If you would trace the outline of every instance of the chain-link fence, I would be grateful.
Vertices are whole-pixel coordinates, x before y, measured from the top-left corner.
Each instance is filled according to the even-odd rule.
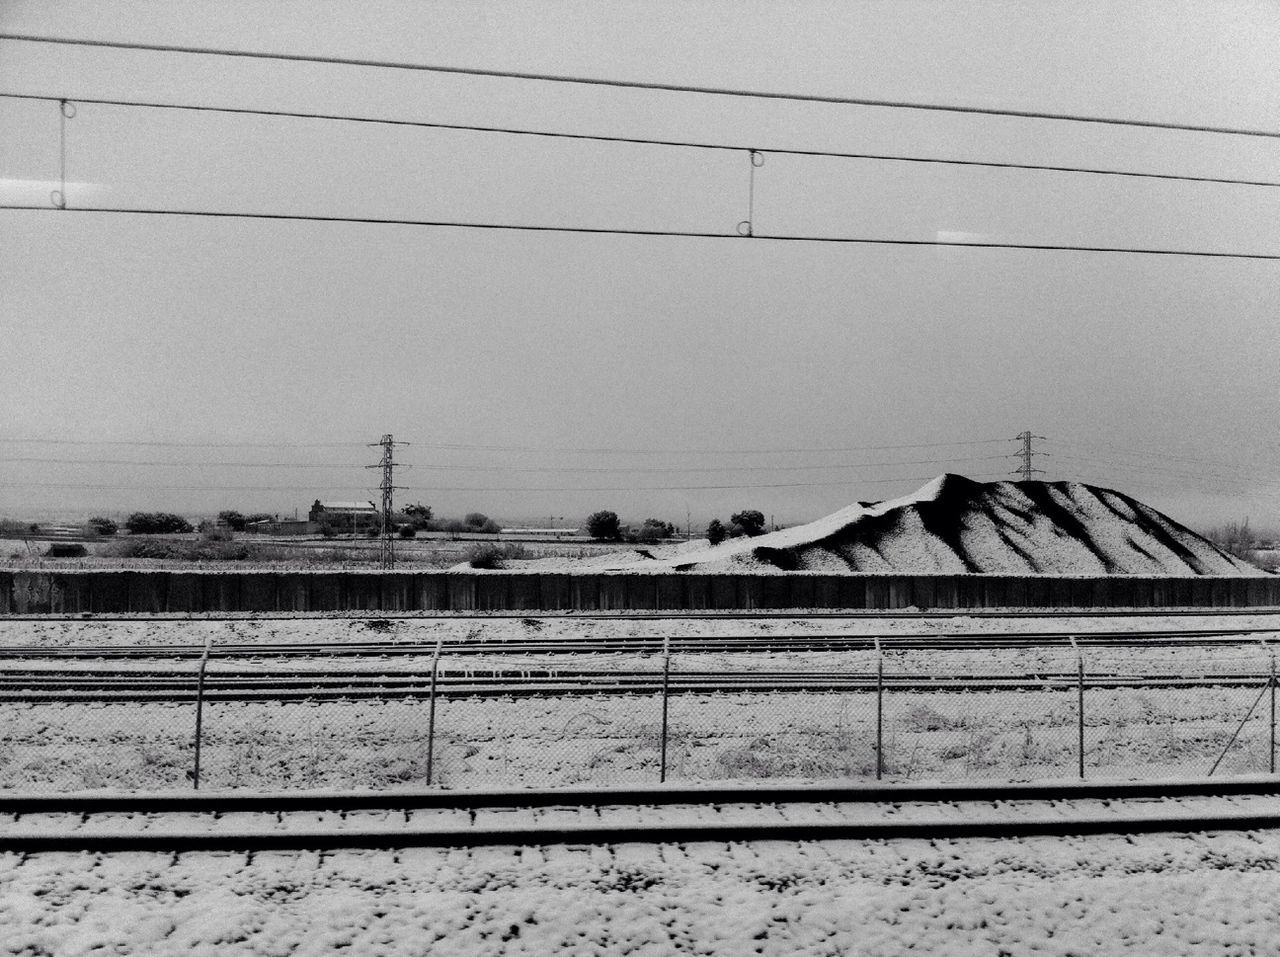
[[[421,657],[269,659],[149,660],[122,664],[10,661],[0,667],[0,789],[30,791],[97,789],[497,788],[761,779],[842,779],[858,781],[1003,780],[1193,776],[1275,772],[1277,686],[1272,648],[1264,642],[1084,644],[916,646],[887,640],[844,650],[681,650],[678,644],[615,653],[585,644],[583,653],[501,654],[472,650]]]

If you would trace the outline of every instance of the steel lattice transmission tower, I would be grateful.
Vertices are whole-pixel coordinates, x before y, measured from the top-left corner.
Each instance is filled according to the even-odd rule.
[[[394,461],[394,451],[396,446],[404,446],[410,443],[394,441],[392,434],[384,434],[379,443],[370,443],[370,447],[382,447],[382,456],[380,462],[365,468],[381,469],[382,477],[380,485],[381,501],[380,563],[382,568],[388,569],[394,566],[394,528],[392,520],[393,510],[393,492],[398,487],[394,485],[394,467],[399,464]]]
[[[1033,474],[1045,474],[1043,470],[1033,467],[1032,460],[1034,456],[1042,456],[1048,453],[1033,450],[1032,442],[1037,439],[1045,441],[1046,437],[1032,434],[1029,429],[1015,436],[1015,440],[1022,442],[1022,449],[1011,456],[1022,460],[1022,464],[1010,474],[1021,475],[1020,481],[1030,481]]]

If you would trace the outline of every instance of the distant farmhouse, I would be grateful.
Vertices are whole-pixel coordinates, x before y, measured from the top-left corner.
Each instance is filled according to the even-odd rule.
[[[364,529],[381,526],[380,510],[371,501],[359,502],[323,502],[316,499],[307,518],[318,526],[328,525],[339,532],[351,529]]]

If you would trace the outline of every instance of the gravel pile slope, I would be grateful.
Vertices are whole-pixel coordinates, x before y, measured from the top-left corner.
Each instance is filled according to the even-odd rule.
[[[696,569],[700,571],[796,570],[833,573],[962,573],[1115,575],[1261,575],[1262,571],[1226,553],[1201,536],[1163,514],[1121,492],[1074,482],[980,482],[946,473],[909,496],[887,502],[852,505],[820,520],[751,539],[736,539],[701,551],[621,566],[630,569]]]

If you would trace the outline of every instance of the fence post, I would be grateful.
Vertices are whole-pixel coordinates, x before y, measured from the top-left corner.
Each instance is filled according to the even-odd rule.
[[[1077,743],[1078,775],[1081,780],[1085,780],[1085,726],[1084,681],[1085,675],[1083,653],[1079,646],[1075,636],[1070,636],[1071,646],[1075,649],[1077,660],[1077,723],[1078,739]]]
[[[200,786],[202,741],[203,709],[205,675],[212,644],[212,637],[206,637],[205,647],[200,661],[197,678],[196,713],[194,748],[193,789],[198,790]]]
[[[667,634],[664,638],[663,653],[662,703],[661,735],[660,750],[660,783],[665,783],[667,770],[669,698],[670,652],[670,636]]]
[[[1269,770],[1272,775],[1276,772],[1276,661],[1273,652],[1270,661],[1270,733]]]
[[[874,639],[877,657],[876,712],[876,781],[882,780],[884,767],[883,756],[883,689],[884,685],[883,652],[880,637]]]
[[[441,656],[443,635],[437,637],[436,647],[433,654],[429,690],[428,745],[426,773],[426,783],[428,787],[432,786],[434,762],[434,750],[437,678],[439,661]]]

